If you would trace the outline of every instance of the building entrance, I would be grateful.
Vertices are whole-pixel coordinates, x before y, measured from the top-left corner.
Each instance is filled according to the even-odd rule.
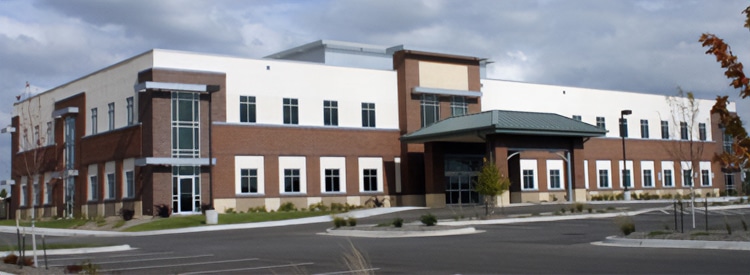
[[[173,168],[173,190],[172,194],[173,206],[172,211],[175,213],[189,213],[198,212],[201,210],[200,205],[200,171],[198,167],[187,166]]]
[[[463,156],[453,156],[447,155],[445,159],[445,180],[446,184],[445,191],[446,205],[471,204],[478,204],[480,201],[480,196],[474,189],[483,162],[481,155]]]

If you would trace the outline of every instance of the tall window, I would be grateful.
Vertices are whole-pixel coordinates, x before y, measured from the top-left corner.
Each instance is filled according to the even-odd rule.
[[[98,192],[99,194],[98,187],[98,177],[95,175],[91,175],[89,178],[89,187],[90,185],[89,192],[89,199],[90,201],[94,201],[98,199]]]
[[[133,125],[134,123],[134,97],[127,97],[126,100],[127,124],[129,125]]]
[[[664,139],[669,139],[669,125],[668,121],[661,120],[661,138]]]
[[[366,191],[378,191],[377,169],[363,169],[363,185],[364,183],[363,190]]]
[[[641,121],[640,119],[641,129],[641,138],[649,138],[649,131],[648,124],[648,120],[646,120],[642,119]]]
[[[108,174],[107,175],[107,199],[114,199],[115,197],[115,175],[114,173],[110,173]]]
[[[254,96],[240,96],[240,122],[249,123],[256,123],[256,100]]]
[[[623,186],[628,187],[628,188],[632,187],[631,182],[631,170],[629,169],[624,169],[622,170],[623,174]]]
[[[620,137],[628,137],[628,132],[627,125],[628,127],[627,119],[621,118],[620,120],[619,118],[620,130]]]
[[[710,180],[710,171],[708,170],[701,170],[701,182],[702,186],[709,186],[711,185]]]
[[[646,170],[643,170],[643,186],[646,187],[653,187],[652,176],[652,170],[648,169],[644,169]]]
[[[325,172],[325,192],[340,192],[340,174],[339,169],[325,169],[324,174]]]
[[[46,183],[45,186],[45,193],[44,202],[42,202],[46,205],[48,205],[52,202],[53,188],[53,184],[51,183]]]
[[[665,187],[672,187],[673,185],[673,179],[672,170],[663,170],[664,176],[664,183],[663,183]]]
[[[125,189],[125,196],[123,197],[129,198],[133,198],[135,195],[134,173],[133,171],[132,171],[127,171],[123,174],[125,174],[125,186],[124,191]]]
[[[522,170],[523,178],[523,189],[535,189],[534,174],[534,170],[528,169],[524,170]]]
[[[182,92],[172,92],[172,120],[171,124],[172,130],[172,156],[180,158],[198,158],[200,155],[200,119],[199,96],[197,93]]]
[[[31,193],[33,197],[32,199],[34,207],[39,205],[39,198],[40,198],[39,194],[40,190],[39,185],[39,176],[37,175],[32,177],[33,181],[32,186],[32,191]]]
[[[687,123],[685,122],[680,122],[680,127],[681,139],[684,140],[688,140],[688,132]]]
[[[609,171],[604,169],[600,169],[599,171],[598,169],[599,183],[599,188],[608,188],[610,187],[609,182]]]
[[[324,103],[324,125],[329,126],[337,126],[338,124],[338,106],[337,101],[333,101],[325,100]]]
[[[561,181],[560,170],[556,169],[552,170],[549,170],[550,185],[550,189],[560,189],[561,187]]]
[[[22,178],[22,181],[20,187],[20,191],[21,191],[19,204],[20,206],[24,206],[26,205],[27,195],[27,180]]]
[[[54,140],[53,127],[52,122],[47,122],[47,130],[46,143],[47,145],[51,145],[54,144]]]
[[[726,133],[724,133],[723,136],[723,148],[724,152],[732,153],[733,139],[734,138],[730,135]]]
[[[294,98],[283,98],[283,124],[299,124],[298,117],[298,99]]]
[[[362,108],[362,127],[376,127],[375,112],[375,103],[363,103],[361,104]]]
[[[439,104],[437,96],[433,95],[423,94],[421,98],[420,106],[421,112],[421,123],[422,127],[428,126],[438,121],[440,116],[439,111]]]
[[[734,190],[734,186],[735,182],[734,175],[733,173],[725,173],[724,176],[726,188],[728,190]]]
[[[683,172],[683,186],[692,186],[692,170],[690,169],[684,169]]]
[[[602,129],[606,129],[605,117],[596,117],[596,125],[597,127]]]
[[[451,105],[451,116],[459,116],[464,115],[468,113],[468,106],[466,100],[466,98],[462,96],[452,96]]]
[[[300,169],[284,169],[284,192],[301,192],[300,185]]]
[[[578,121],[582,121],[582,119],[581,115],[573,115],[572,117],[573,119]]]
[[[97,134],[98,132],[97,126],[98,122],[98,109],[96,108],[92,108],[91,111],[91,134]]]
[[[699,123],[699,138],[701,141],[705,141],[707,140],[707,136],[706,125],[705,123]]]
[[[32,144],[32,148],[35,148],[40,146],[41,145],[40,134],[40,127],[39,125],[35,125],[34,128]]]
[[[108,130],[110,131],[115,129],[115,103],[113,102],[108,104]]]
[[[258,178],[257,169],[241,169],[241,181],[240,192],[247,194],[254,193],[258,193]]]

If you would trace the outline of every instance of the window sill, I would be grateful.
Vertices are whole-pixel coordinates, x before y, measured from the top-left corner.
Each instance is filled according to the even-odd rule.
[[[360,191],[360,194],[369,195],[384,194],[384,192],[380,191]]]
[[[307,194],[308,193],[296,192],[284,192],[279,195],[281,196],[286,196],[291,197],[300,196],[306,196]]]
[[[263,193],[238,193],[237,192],[236,197],[263,197],[266,195]]]
[[[348,194],[344,191],[345,192],[339,191],[325,192],[325,191],[320,194],[324,196],[327,195],[331,196],[338,195],[344,195]]]

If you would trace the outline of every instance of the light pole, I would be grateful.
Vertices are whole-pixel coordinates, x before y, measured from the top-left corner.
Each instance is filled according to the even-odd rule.
[[[627,170],[627,161],[626,156],[625,139],[627,131],[627,125],[626,127],[624,116],[632,114],[632,110],[621,110],[620,127],[620,135],[622,139],[623,164],[623,168],[621,172],[622,178],[625,181],[625,173]],[[624,182],[623,181],[624,188],[624,200],[629,201],[630,199],[630,193],[628,188],[630,180],[628,177],[628,182]]]

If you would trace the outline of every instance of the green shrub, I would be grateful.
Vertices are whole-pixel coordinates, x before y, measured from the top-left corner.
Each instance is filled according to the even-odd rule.
[[[334,217],[333,219],[333,223],[335,228],[339,228],[346,225],[347,223],[345,218],[341,217]]]
[[[437,224],[437,219],[434,215],[427,213],[429,214],[423,215],[420,218],[420,220],[424,225],[429,226],[433,226]]]
[[[348,226],[353,227],[357,225],[357,219],[354,217],[349,217],[347,220]]]
[[[228,214],[232,214],[236,213],[234,208],[227,208],[226,210],[225,208],[225,213]]]
[[[566,208],[562,207],[560,210],[560,212],[564,214],[566,212]]]
[[[327,207],[323,202],[319,202],[317,203],[316,203],[309,205],[309,210],[312,211],[328,211],[329,207]]]
[[[396,218],[392,221],[392,225],[398,228],[401,228],[403,226],[403,222],[404,220],[402,218],[398,217]]]
[[[620,193],[616,195],[614,199],[617,200],[624,200],[624,193]]]
[[[263,213],[267,212],[265,206],[259,206],[257,207],[252,207],[248,208],[247,213],[259,213],[259,212]]]
[[[297,209],[295,205],[291,202],[287,202],[282,204],[281,204],[278,210],[280,212],[287,212],[296,211]]]
[[[615,221],[618,225],[621,232],[626,236],[636,231],[634,222],[633,221],[630,217],[626,216],[619,216],[621,217],[617,217]]]
[[[593,209],[590,207],[587,208],[588,213],[592,213]]]
[[[575,203],[574,206],[577,212],[583,212],[584,206],[586,206],[582,203]]]

